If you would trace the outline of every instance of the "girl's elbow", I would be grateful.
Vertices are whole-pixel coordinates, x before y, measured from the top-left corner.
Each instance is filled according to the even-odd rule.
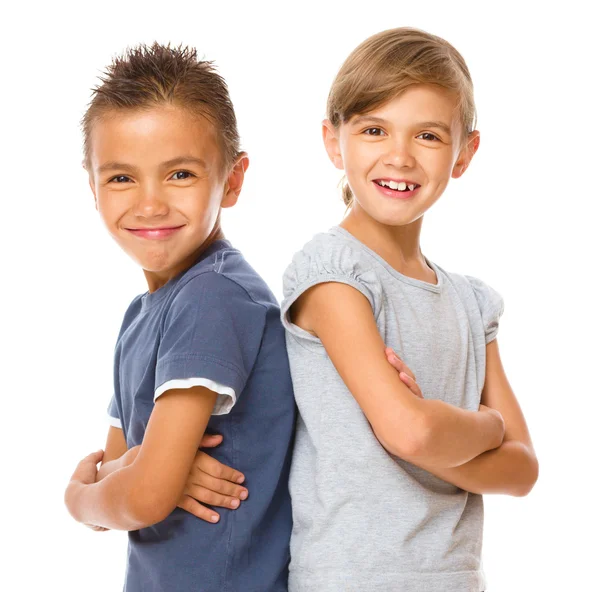
[[[385,449],[392,454],[406,460],[416,459],[422,457],[426,454],[428,437],[428,431],[424,421],[413,420],[409,425],[395,425],[391,422],[381,427],[376,433],[378,439]]]

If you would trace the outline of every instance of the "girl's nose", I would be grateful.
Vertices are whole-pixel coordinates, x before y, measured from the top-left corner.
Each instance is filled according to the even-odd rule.
[[[406,167],[410,168],[415,167],[416,161],[410,149],[404,144],[397,143],[390,146],[389,150],[384,154],[383,163],[397,168],[401,168]]]

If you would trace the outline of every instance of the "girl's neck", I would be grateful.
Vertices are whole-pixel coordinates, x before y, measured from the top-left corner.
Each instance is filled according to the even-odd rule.
[[[408,225],[400,226],[391,226],[379,223],[370,216],[355,203],[339,226],[349,232],[362,243],[381,257],[392,267],[401,274],[431,283],[436,283],[436,274],[427,264],[422,254],[420,246],[420,236],[423,216]]]

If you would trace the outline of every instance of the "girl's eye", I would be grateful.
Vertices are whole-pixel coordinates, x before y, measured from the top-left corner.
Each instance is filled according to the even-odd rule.
[[[184,180],[192,176],[192,173],[191,173],[187,171],[177,171],[177,172],[173,174],[171,178],[174,178],[174,180]]]
[[[433,134],[428,132],[424,132],[424,133],[419,134],[418,138],[421,138],[425,140],[432,141],[440,141],[438,137]]]
[[[380,128],[374,127],[370,128],[365,129],[363,133],[367,135],[374,136],[378,136],[383,135],[384,131]]]

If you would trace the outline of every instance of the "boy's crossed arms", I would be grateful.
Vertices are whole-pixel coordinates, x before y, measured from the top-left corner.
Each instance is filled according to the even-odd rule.
[[[187,389],[173,389],[164,393],[157,399],[145,433],[142,445],[127,450],[122,429],[110,427],[103,464],[98,472],[96,465],[103,457],[102,451],[91,454],[79,463],[66,490],[65,501],[70,512],[75,519],[98,530],[107,529],[135,530],[152,525],[163,520],[178,506],[207,521],[216,522],[211,518],[218,515],[198,503],[195,499],[214,505],[233,508],[239,506],[239,500],[247,498],[247,490],[236,484],[243,482],[244,476],[198,450],[200,446],[210,447],[218,445],[223,437],[204,434],[218,394],[204,387],[197,386]]]

